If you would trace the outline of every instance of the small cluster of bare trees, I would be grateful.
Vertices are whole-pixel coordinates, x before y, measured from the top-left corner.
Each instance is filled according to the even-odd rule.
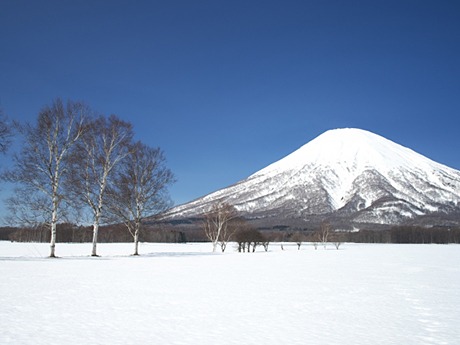
[[[335,247],[338,250],[341,244],[342,244],[342,240],[340,236],[339,236],[335,233],[331,231],[331,227],[329,223],[325,222],[321,222],[319,230],[314,234],[314,239],[313,244],[316,250],[318,246],[318,242],[322,244],[325,250],[327,247],[327,243],[332,242]]]
[[[269,242],[267,238],[259,231],[252,228],[248,227],[240,230],[236,233],[235,237],[235,241],[237,245],[238,252],[255,252],[256,248],[261,245],[264,247],[265,251],[268,251]]]
[[[226,249],[227,245],[229,241],[236,241],[238,252],[254,252],[257,246],[262,245],[268,251],[269,239],[256,229],[250,227],[247,222],[240,217],[235,207],[228,203],[224,202],[217,202],[212,204],[208,211],[204,213],[203,220],[203,229],[208,240],[212,242],[213,253],[219,244],[223,253]],[[297,232],[290,235],[290,240],[296,242],[299,251],[303,241],[311,240],[316,250],[319,243],[326,249],[328,244],[331,240],[337,250],[342,243],[341,237],[332,232],[329,222],[322,222],[318,230],[309,236],[301,232]]]
[[[144,216],[158,213],[170,205],[167,188],[174,180],[172,172],[166,167],[164,153],[158,148],[152,148],[140,142],[134,142],[132,125],[114,116],[95,116],[89,107],[83,103],[56,99],[52,104],[43,108],[39,113],[36,123],[19,124],[15,126],[23,138],[21,151],[13,157],[13,167],[3,175],[5,180],[16,184],[15,194],[7,200],[12,220],[24,224],[48,224],[50,228],[50,257],[55,257],[56,231],[58,223],[82,217],[86,210],[90,211],[93,226],[93,243],[91,255],[97,256],[97,241],[99,228],[102,223],[115,222],[123,222],[131,233],[135,244],[134,255],[138,254],[139,231]],[[0,140],[2,133],[2,127],[0,122]]]
[[[319,227],[319,229],[313,232],[296,231],[296,232],[289,234],[289,240],[296,243],[298,251],[304,242],[311,242],[316,250],[320,244],[326,249],[328,243],[332,243],[338,250],[343,242],[343,236],[339,233],[332,231],[329,222],[322,222]]]
[[[225,251],[229,242],[234,240],[238,245],[238,252],[250,251],[254,252],[258,245],[263,245],[266,251],[268,248],[268,242],[260,232],[250,227],[245,220],[240,217],[235,207],[228,203],[224,202],[217,202],[212,205],[208,211],[204,213],[203,228],[206,236],[212,243],[213,252],[215,252],[218,245],[220,245],[221,251]]]

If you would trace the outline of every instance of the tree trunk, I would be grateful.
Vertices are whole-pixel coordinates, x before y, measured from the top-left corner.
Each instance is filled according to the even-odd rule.
[[[99,223],[95,221],[93,225],[93,233],[92,248],[92,252],[91,256],[98,256],[97,253],[97,241],[98,235]]]
[[[56,223],[53,222],[51,225],[51,231],[50,248],[50,257],[52,258],[56,258],[55,253],[56,235]]]
[[[139,255],[138,250],[139,241],[139,237],[141,225],[142,213],[140,207],[140,203],[138,200],[136,203],[136,215],[135,222],[134,227],[135,225],[134,234],[134,240],[135,248],[134,253],[133,255],[137,256]]]
[[[55,258],[56,233],[57,221],[58,203],[57,198],[55,195],[53,198],[53,206],[51,224],[50,248],[50,256],[51,258]]]
[[[134,254],[133,255],[137,256],[139,255],[138,250],[139,240],[140,226],[140,222],[136,221],[134,232],[134,237],[133,235],[135,248],[134,250]]]
[[[102,197],[105,186],[105,184],[104,183],[102,188],[101,186],[101,190],[99,196],[99,200],[97,209],[95,211],[93,227],[93,237],[92,248],[92,252],[91,256],[98,256],[97,253],[97,248],[98,234],[100,219],[102,212]]]
[[[134,243],[135,247],[133,256],[134,255],[137,256],[139,255],[138,250],[139,238],[139,234],[137,229],[134,236]]]

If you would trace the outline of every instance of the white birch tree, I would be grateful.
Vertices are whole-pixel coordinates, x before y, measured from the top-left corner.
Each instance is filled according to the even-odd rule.
[[[74,161],[72,186],[73,194],[75,195],[88,206],[92,214],[93,230],[92,248],[91,255],[97,257],[97,245],[99,228],[103,220],[103,210],[107,188],[110,183],[115,171],[114,170],[120,162],[128,156],[130,146],[133,136],[132,125],[119,119],[116,115],[112,115],[107,118],[103,116],[98,117],[90,123],[89,128],[79,144],[77,159]]]
[[[45,223],[50,225],[50,257],[55,257],[56,233],[56,225],[62,218],[62,208],[67,200],[62,183],[68,171],[68,163],[74,146],[82,136],[85,130],[85,121],[89,114],[89,110],[83,103],[69,101],[65,106],[61,99],[56,99],[50,106],[46,106],[40,111],[35,125],[27,124],[18,126],[19,132],[24,136],[24,140],[21,151],[13,157],[13,168],[4,174],[7,181],[17,184],[14,195],[7,201],[13,218],[23,223],[34,224]]]
[[[136,142],[130,150],[130,153],[123,162],[120,167],[112,185],[108,191],[108,211],[118,220],[123,222],[132,236],[134,241],[134,255],[139,255],[138,247],[139,243],[139,237],[143,219],[147,216],[151,218],[163,211],[172,206],[168,192],[168,186],[174,182],[174,177],[172,171],[166,167],[166,160],[162,151],[158,148],[152,148],[140,142]]]
[[[229,222],[238,217],[238,213],[234,207],[228,203],[222,202],[217,202],[211,206],[210,210],[204,214],[203,226],[206,237],[212,242],[213,252],[215,252],[218,244],[220,243],[222,251],[225,251],[226,246],[231,237],[236,230],[234,227],[230,227]]]
[[[320,243],[321,242],[323,245],[325,250],[326,248],[330,232],[330,224],[326,222],[322,222],[319,230],[317,233],[317,237]]]

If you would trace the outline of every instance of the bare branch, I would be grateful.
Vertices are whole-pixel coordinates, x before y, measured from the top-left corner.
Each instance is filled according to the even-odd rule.
[[[5,153],[9,147],[11,143],[12,133],[12,129],[6,117],[1,108],[0,109],[0,153]]]

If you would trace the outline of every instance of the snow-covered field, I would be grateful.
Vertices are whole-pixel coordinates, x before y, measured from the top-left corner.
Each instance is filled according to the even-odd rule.
[[[237,253],[229,246],[228,254],[210,253],[211,244],[140,244],[140,257],[129,256],[133,248],[132,244],[99,244],[100,258],[89,258],[91,244],[58,244],[56,248],[58,259],[46,258],[50,249],[47,244],[0,242],[0,344],[201,344],[354,344],[460,344],[460,245],[396,245],[344,244],[338,251],[331,246],[326,250],[304,245],[299,252],[295,246],[286,246],[282,252],[279,245],[271,245],[269,252]]]

